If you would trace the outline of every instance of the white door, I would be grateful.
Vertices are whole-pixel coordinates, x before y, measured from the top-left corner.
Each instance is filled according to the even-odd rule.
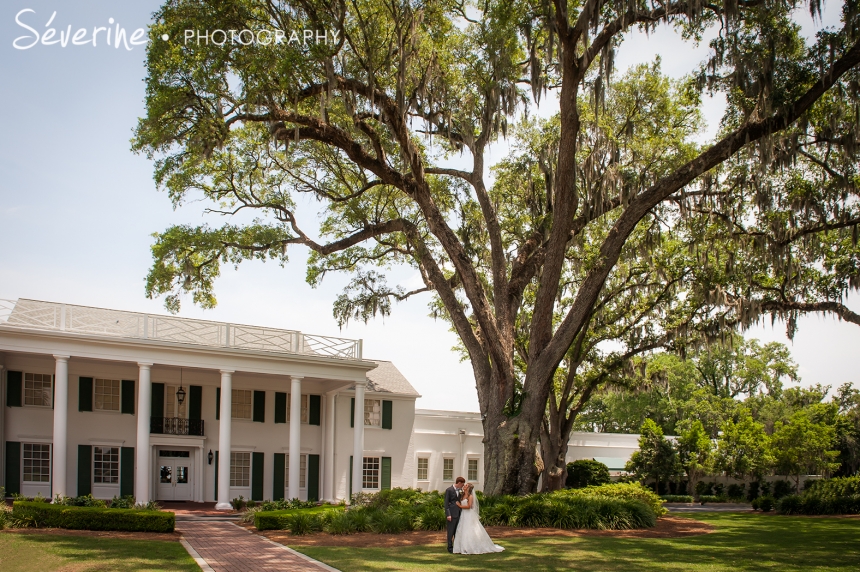
[[[190,471],[192,465],[189,452],[185,451],[169,451],[161,450],[159,454],[159,461],[157,465],[158,499],[171,501],[192,500],[192,483]]]

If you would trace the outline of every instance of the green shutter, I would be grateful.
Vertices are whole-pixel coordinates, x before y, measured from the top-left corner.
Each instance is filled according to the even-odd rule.
[[[5,468],[5,489],[7,495],[17,494],[21,493],[20,485],[21,477],[21,442],[6,441]],[[5,502],[1,498],[0,502]]]
[[[257,501],[262,501],[264,493],[263,491],[264,473],[264,453],[260,452],[253,452],[252,455],[251,480],[251,499]]]
[[[216,406],[215,419],[218,420],[220,419],[220,415],[221,393],[221,388],[219,387],[217,388],[216,389]]]
[[[134,415],[135,411],[135,380],[121,380],[121,413]]]
[[[91,475],[92,467],[92,447],[88,445],[78,445],[78,472],[77,495],[81,497],[92,493],[92,479]]]
[[[272,501],[284,500],[285,496],[285,474],[286,454],[282,453],[274,453],[273,480]]]
[[[7,371],[7,388],[6,405],[10,407],[22,407],[23,383],[23,373],[18,371]]]
[[[391,489],[391,457],[381,457],[381,490]]]
[[[309,425],[314,425],[319,426],[321,421],[321,397],[318,395],[309,395]]]
[[[351,500],[353,492],[352,493],[353,460],[352,454],[349,458],[349,478],[348,482],[349,498]]]
[[[354,427],[354,422],[355,402],[355,397],[351,398],[350,407],[350,427]]]
[[[151,417],[158,418],[164,418],[164,413],[165,387],[163,383],[152,383],[151,412]]]
[[[85,412],[91,412],[93,409],[93,378],[89,377],[79,377],[79,411]]]
[[[219,452],[217,449],[215,452],[215,468],[214,491],[214,499],[217,503],[218,499],[218,476],[219,472],[218,468],[219,464]]]
[[[392,429],[392,401],[388,400],[382,400],[382,429]]]
[[[196,420],[202,419],[202,387],[200,386],[191,385],[189,388],[189,410],[188,408],[189,419]]]
[[[308,456],[307,473],[307,501],[319,501],[319,482],[320,478],[319,471],[319,455],[309,454]]]
[[[134,447],[121,447],[120,454],[120,497],[129,496],[134,496],[135,458],[135,451]]]
[[[265,391],[253,391],[253,421],[263,423],[265,422]]]
[[[285,424],[287,421],[287,394],[284,392],[275,392],[275,408],[274,423],[280,423]]]

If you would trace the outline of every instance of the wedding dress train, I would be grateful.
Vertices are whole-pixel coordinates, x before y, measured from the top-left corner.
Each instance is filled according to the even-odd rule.
[[[479,554],[501,552],[504,548],[494,543],[479,520],[479,509],[477,497],[473,496],[473,505],[471,509],[463,509],[460,518],[456,531],[453,546],[453,552],[461,554]]]

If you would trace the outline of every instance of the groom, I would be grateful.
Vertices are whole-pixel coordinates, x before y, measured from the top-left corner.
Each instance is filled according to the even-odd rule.
[[[447,521],[447,548],[449,553],[453,553],[453,541],[458,525],[461,513],[461,509],[457,504],[459,500],[465,481],[464,477],[457,477],[454,485],[445,490],[444,504]]]

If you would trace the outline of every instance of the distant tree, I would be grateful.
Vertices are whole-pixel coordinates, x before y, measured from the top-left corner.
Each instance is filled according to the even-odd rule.
[[[626,470],[634,474],[639,479],[643,481],[650,479],[655,479],[655,490],[659,490],[660,483],[667,481],[677,476],[681,471],[677,453],[673,445],[665,438],[661,428],[651,419],[646,419],[640,431],[639,450],[633,453],[626,466]]]
[[[752,418],[747,410],[742,408],[739,412],[737,421],[729,419],[724,423],[721,434],[717,442],[717,448],[714,462],[715,468],[729,476],[741,479],[752,477],[759,479],[766,474],[773,467],[773,457],[769,438],[763,425]]]
[[[841,476],[850,476],[857,475],[860,470],[860,391],[852,387],[850,383],[845,383],[839,389],[836,396],[836,401],[839,408],[839,415],[836,421],[835,427],[837,443],[836,447],[839,451],[838,461],[841,465],[834,475]]]
[[[772,438],[772,443],[776,473],[794,477],[796,492],[800,493],[800,477],[809,474],[820,474],[826,476],[840,467],[837,461],[840,452],[835,450],[836,434],[834,427],[812,421],[808,411],[797,411],[788,423],[778,423]]]
[[[686,420],[679,425],[677,448],[679,461],[688,478],[690,490],[695,490],[695,486],[698,481],[712,470],[713,458],[713,444],[701,422],[697,420]]]
[[[735,398],[740,396],[753,395],[765,391],[773,395],[778,395],[786,381],[794,381],[798,379],[797,366],[792,359],[789,350],[784,344],[772,342],[762,346],[757,339],[747,339],[735,334],[728,344],[716,345],[706,351],[700,352],[694,359],[695,365],[700,374],[700,384],[717,396]]]
[[[565,484],[566,488],[582,488],[588,486],[601,485],[611,482],[609,470],[607,466],[599,461],[586,459],[580,459],[567,464],[567,478]]]

